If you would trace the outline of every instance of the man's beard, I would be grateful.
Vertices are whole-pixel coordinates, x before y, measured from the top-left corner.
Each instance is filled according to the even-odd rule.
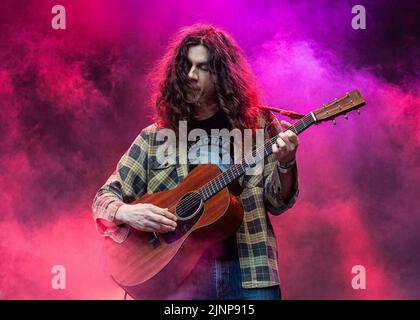
[[[205,93],[204,89],[198,87],[192,86],[188,88],[187,91],[186,98],[187,96],[187,102],[195,106],[199,106],[203,99],[205,95]]]

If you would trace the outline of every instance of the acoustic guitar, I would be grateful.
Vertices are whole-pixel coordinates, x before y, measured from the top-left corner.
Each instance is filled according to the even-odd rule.
[[[277,136],[266,140],[263,146],[254,150],[253,153],[243,158],[241,163],[231,165],[228,170],[221,172],[217,165],[211,164],[198,165],[177,187],[171,190],[143,196],[130,204],[145,203],[150,203],[159,207],[167,208],[178,217],[177,226],[174,231],[160,234],[144,232],[131,228],[127,239],[120,244],[107,237],[106,242],[106,247],[111,275],[115,282],[131,296],[136,299],[163,299],[175,291],[192,270],[202,255],[210,245],[226,238],[237,230],[243,219],[243,210],[239,202],[231,193],[227,186],[245,173],[249,169],[272,153],[272,145],[276,142]],[[339,98],[307,114],[288,129],[300,134],[314,124],[333,119],[365,104],[364,100],[358,90],[354,90]]]

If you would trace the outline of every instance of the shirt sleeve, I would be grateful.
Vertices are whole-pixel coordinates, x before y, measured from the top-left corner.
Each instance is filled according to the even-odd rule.
[[[295,179],[291,193],[287,200],[281,197],[282,188],[282,184],[278,168],[277,167],[277,159],[275,154],[272,154],[265,159],[264,172],[264,200],[267,210],[274,215],[279,215],[292,207],[295,203],[299,194],[298,181],[298,174],[297,165],[294,166],[295,174],[296,179]],[[269,138],[273,137],[281,132],[281,127],[277,118],[271,115],[269,125],[265,127]]]
[[[138,198],[146,192],[147,180],[147,165],[148,139],[146,131],[144,129],[136,138],[129,148],[121,158],[118,163],[115,170],[102,187],[97,191],[92,204],[93,215],[98,233],[103,236],[109,236],[115,241],[119,243],[125,240],[129,232],[129,225],[115,225],[115,215],[117,211],[123,204],[131,202]],[[108,222],[105,225],[104,220]]]

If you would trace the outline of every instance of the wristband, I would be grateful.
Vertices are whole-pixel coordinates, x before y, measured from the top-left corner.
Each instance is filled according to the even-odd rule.
[[[291,160],[293,161],[285,162],[279,162],[278,160],[277,165],[278,171],[281,173],[287,173],[291,170],[290,169],[294,167],[296,163],[296,159]]]

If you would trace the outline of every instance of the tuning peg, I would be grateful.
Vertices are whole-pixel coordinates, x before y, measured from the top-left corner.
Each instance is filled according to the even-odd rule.
[[[360,109],[357,109],[357,112],[359,116],[360,114]]]
[[[334,118],[332,122],[333,122],[333,125],[336,125],[336,120]]]
[[[348,116],[349,115],[345,114],[345,119],[348,120]]]

